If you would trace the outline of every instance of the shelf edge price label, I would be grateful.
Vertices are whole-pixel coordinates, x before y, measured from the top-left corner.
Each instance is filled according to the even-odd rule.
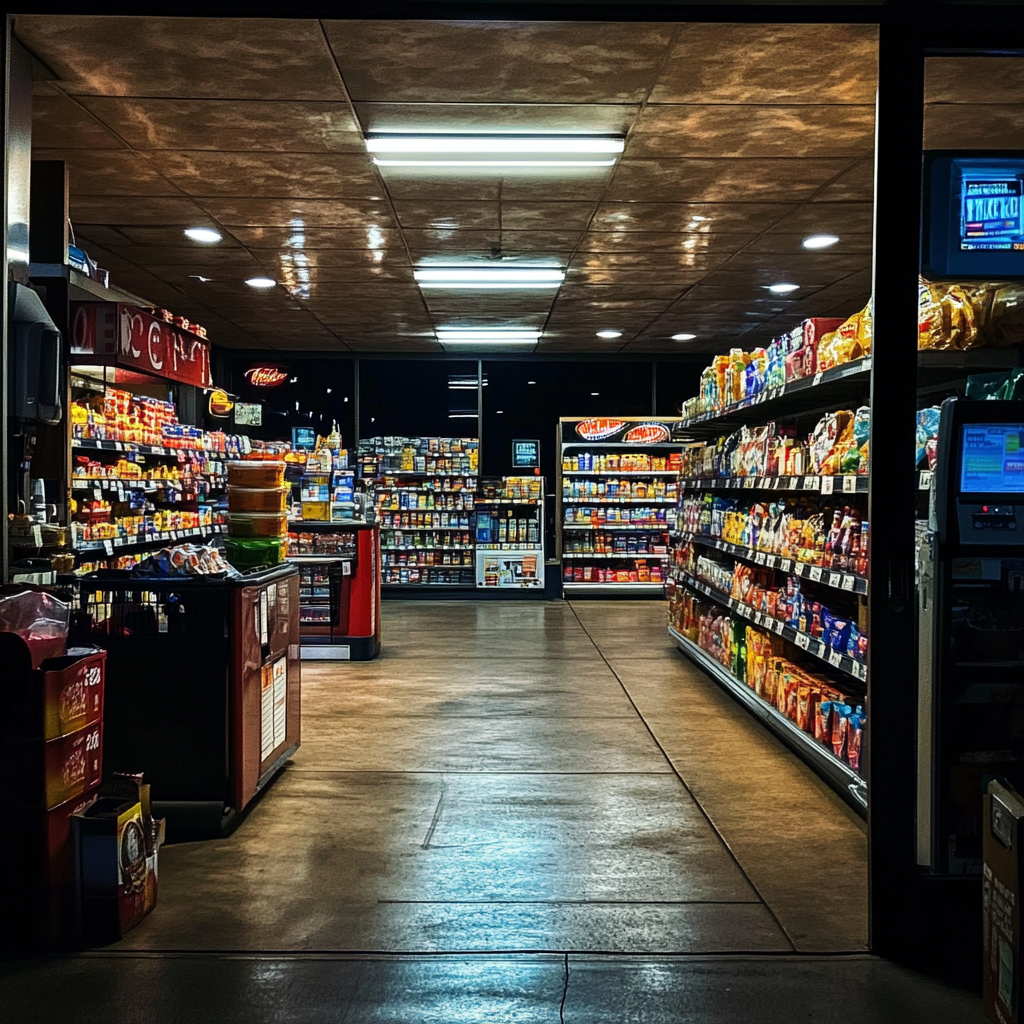
[[[842,589],[845,591],[854,591],[856,583],[856,577],[847,574],[843,576],[842,585]]]
[[[867,677],[867,666],[864,664],[855,662],[854,667],[856,676],[862,681],[866,681]]]
[[[842,661],[842,657],[838,651],[834,650],[830,650],[828,657],[828,663],[834,667],[838,668],[841,667]]]
[[[823,375],[823,371],[818,371],[814,376],[812,386],[816,386],[820,384]]]
[[[844,493],[856,492],[857,478],[858,477],[850,475],[843,475],[843,489]]]
[[[796,645],[805,650],[808,650],[810,646],[810,639],[806,634],[800,633],[796,633]]]
[[[829,585],[833,587],[840,587],[842,579],[842,574],[834,572],[829,573]]]
[[[822,476],[820,479],[820,493],[824,495],[829,495],[833,493],[834,481],[831,476]]]
[[[795,476],[794,476],[789,478],[789,482],[788,485],[789,489],[794,490],[798,489],[800,482],[800,478]]]
[[[108,557],[114,554],[112,541],[109,539],[103,541],[103,548]]]
[[[810,569],[809,578],[813,581],[820,581],[822,577],[822,568],[818,566],[812,566]]]

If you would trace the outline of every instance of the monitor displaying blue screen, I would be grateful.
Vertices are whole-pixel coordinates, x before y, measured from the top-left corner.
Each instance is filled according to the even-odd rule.
[[[961,439],[961,470],[960,489],[962,493],[995,495],[1017,493],[1024,494],[1024,424],[975,423],[963,425]]]
[[[292,444],[293,448],[302,449],[314,449],[316,441],[316,435],[313,428],[292,428]]]
[[[1024,153],[997,153],[933,151],[925,154],[925,194],[923,234],[922,273],[930,280],[966,281],[973,280],[1012,280],[1024,277]]]

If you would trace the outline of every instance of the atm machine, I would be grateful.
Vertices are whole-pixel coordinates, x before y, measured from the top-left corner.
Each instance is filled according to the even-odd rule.
[[[918,537],[919,673],[917,860],[925,875],[947,886],[945,902],[962,910],[965,923],[976,919],[980,943],[983,797],[988,780],[999,776],[1024,794],[1024,401],[977,401],[949,398],[942,405],[938,449],[927,528],[921,522]]]

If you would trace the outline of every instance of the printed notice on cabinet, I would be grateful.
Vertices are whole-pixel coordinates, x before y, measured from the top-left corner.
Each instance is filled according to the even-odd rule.
[[[261,763],[268,757],[275,747],[274,736],[274,687],[272,666],[268,665],[262,668],[261,717]]]
[[[284,742],[286,737],[287,696],[287,664],[286,657],[282,656],[272,665],[273,693],[273,747],[276,748]]]

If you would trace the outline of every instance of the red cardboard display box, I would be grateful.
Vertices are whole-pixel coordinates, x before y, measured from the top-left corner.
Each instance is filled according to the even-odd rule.
[[[6,802],[20,807],[50,810],[97,787],[102,779],[102,723],[97,723],[51,740],[36,740],[16,738],[7,741]]]

